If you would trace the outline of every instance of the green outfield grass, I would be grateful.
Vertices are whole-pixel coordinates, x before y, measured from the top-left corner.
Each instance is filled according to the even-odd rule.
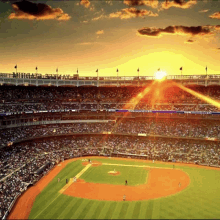
[[[131,185],[136,186],[142,184],[147,184],[148,170],[142,168],[134,167],[123,167],[111,165],[104,165],[102,166],[94,167],[90,167],[80,178],[85,180],[86,182],[103,183],[120,185],[124,185],[126,180],[128,181],[128,185]],[[115,170],[120,172],[120,175],[116,176],[109,175],[108,173],[109,171],[113,171]]]
[[[191,182],[189,186],[184,190],[174,195],[163,198],[156,199],[145,201],[123,202],[105,201],[92,200],[77,198],[57,193],[66,183],[66,178],[71,178],[81,171],[84,167],[81,160],[78,160],[67,165],[48,185],[38,196],[35,201],[29,219],[115,219],[134,219],[138,218],[145,219],[145,218],[150,219],[152,218],[157,219],[206,219],[220,218],[220,186],[219,182],[220,178],[220,171],[189,167],[175,166],[184,171],[190,176]],[[105,175],[106,171],[114,170],[114,166],[104,166],[91,167],[80,177],[87,181],[100,182],[103,180],[102,175]],[[130,175],[134,175],[135,181],[130,183],[134,185],[143,183],[146,179],[147,174],[147,170],[132,167],[132,171]],[[105,159],[94,159],[107,163],[114,163],[142,165],[147,165],[148,164],[142,162]],[[121,176],[113,176],[123,178],[122,180],[112,178],[109,183],[114,184],[124,184],[124,178],[128,174],[121,174]],[[150,163],[148,165],[160,167],[172,167],[172,165],[154,164]],[[128,173],[131,167],[119,167],[123,168],[121,173],[127,172]],[[141,170],[139,174],[133,173],[133,168],[137,171]],[[58,183],[57,178],[61,179],[60,183]],[[96,173],[97,170],[100,175],[100,178]],[[146,177],[136,177],[139,175],[142,175]],[[117,166],[116,170],[120,170]]]

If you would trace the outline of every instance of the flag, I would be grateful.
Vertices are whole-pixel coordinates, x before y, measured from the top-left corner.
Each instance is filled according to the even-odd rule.
[[[98,69],[95,71],[98,72]]]
[[[57,67],[56,72],[58,72],[58,68]]]
[[[17,63],[14,68],[17,69]]]
[[[157,70],[160,71],[160,68]]]
[[[207,65],[205,69],[206,69],[207,72]]]
[[[77,69],[77,75],[78,73],[78,67]]]
[[[38,69],[36,66],[36,71]]]
[[[116,71],[117,72],[119,72],[118,68]]]
[[[180,70],[182,70],[182,67],[180,67]]]
[[[139,72],[139,68],[138,67],[137,72]]]

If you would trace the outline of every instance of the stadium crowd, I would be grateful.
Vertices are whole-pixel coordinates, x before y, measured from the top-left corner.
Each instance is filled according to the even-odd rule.
[[[88,123],[56,124],[33,126],[16,127],[14,128],[2,129],[0,135],[0,146],[10,145],[10,143],[28,138],[47,136],[56,135],[61,135],[75,133],[100,133],[111,132],[116,133],[135,134],[162,135],[160,136],[180,137],[203,138],[215,138],[220,139],[220,130],[219,121],[201,120],[186,120],[164,119],[160,119],[137,120],[127,119],[122,121],[119,120],[115,122],[114,121],[106,123]]]
[[[101,88],[85,87],[70,88],[62,87],[44,87],[0,86],[0,113],[9,112],[41,111],[60,110],[58,111],[67,110],[80,110],[107,109],[119,109],[124,108],[142,110],[162,110],[195,111],[218,111],[219,109],[212,105],[208,104],[194,96],[174,86],[163,88],[160,92],[153,90],[143,96],[139,103],[135,105],[135,99],[132,99],[142,92],[143,94],[144,87],[99,87]],[[195,86],[192,89],[204,95],[216,100],[220,100],[220,91],[218,86],[207,87]]]
[[[17,113],[30,112],[35,113],[41,111],[56,111],[61,112],[75,110],[73,111],[82,110],[104,110],[115,109],[119,109],[150,110],[163,110],[168,111],[166,110],[181,111],[195,111],[214,112],[218,112],[219,110],[218,108],[212,105],[208,104],[189,104],[185,103],[181,104],[175,103],[155,103],[155,105],[149,104],[145,102],[141,101],[140,103],[136,105],[133,103],[108,103],[102,102],[96,103],[92,102],[88,103],[78,102],[68,102],[70,103],[62,102],[61,103],[54,101],[56,102],[29,103],[17,102],[0,104],[0,113]]]
[[[161,119],[156,118],[140,119],[142,120],[130,119],[118,120],[114,122],[102,123],[61,123],[46,125],[37,125],[0,129],[0,219],[4,216],[17,195],[23,191],[31,184],[36,182],[58,163],[66,159],[88,155],[95,155],[135,157],[153,160],[193,163],[201,164],[209,166],[220,166],[220,149],[218,139],[220,139],[220,128],[219,121],[211,120]],[[142,110],[166,110],[189,111],[219,111],[219,109],[202,101],[194,96],[176,87],[170,87],[162,88],[158,91],[153,90],[146,94],[136,106],[134,97],[138,96],[146,88],[140,87],[73,87],[69,88],[63,87],[40,87],[8,86],[0,86],[0,113],[11,112],[21,112],[30,111],[30,113],[34,113],[38,111],[51,111],[56,110],[62,112],[67,110],[122,109],[124,108]],[[220,101],[220,91],[218,86],[207,87],[195,86],[192,89],[204,95],[216,100]],[[77,136],[72,133],[82,134],[86,133],[86,135]],[[34,141],[25,140],[29,138],[34,139]],[[24,140],[18,143],[15,142]]]
[[[50,138],[41,140],[37,140],[34,142],[25,142],[0,149],[0,171],[1,175],[0,180],[6,179],[0,182],[0,217],[2,218],[6,212],[16,196],[18,194],[26,189],[29,184],[33,184],[36,182],[58,163],[66,159],[88,155],[122,156],[139,158],[142,157],[149,160],[171,161],[176,162],[194,163],[212,166],[212,165],[219,166],[220,164],[220,150],[218,142],[209,141],[187,140],[189,139],[184,140],[169,138],[154,138],[138,137],[114,135],[115,136],[100,135],[96,136],[88,135],[89,136],[74,137],[62,138],[64,137]],[[40,170],[41,166],[45,166],[45,169]]]

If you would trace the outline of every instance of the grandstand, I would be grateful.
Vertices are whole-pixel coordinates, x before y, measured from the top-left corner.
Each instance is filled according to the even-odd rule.
[[[85,156],[125,157],[167,162],[176,162],[197,164],[212,167],[220,167],[220,106],[220,75],[210,76],[168,76],[166,80],[157,85],[151,86],[155,81],[153,77],[102,77],[98,78],[84,77],[60,77],[55,74],[48,76],[21,73],[13,74],[0,73],[0,80],[0,190],[0,218],[6,218],[13,206],[18,196],[26,190],[28,186],[35,184],[51,169],[63,160]],[[193,92],[190,93],[178,86],[179,84]]]

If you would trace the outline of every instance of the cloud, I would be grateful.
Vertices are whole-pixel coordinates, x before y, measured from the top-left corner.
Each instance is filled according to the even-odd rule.
[[[209,11],[209,9],[205,9],[198,12],[202,13],[205,13]]]
[[[81,43],[77,43],[77,45],[81,45],[85,46],[95,44],[98,42],[83,42]]]
[[[76,45],[83,46],[96,45],[104,45],[107,43],[105,42],[95,41],[93,42],[86,42],[76,43]]]
[[[157,8],[158,6],[158,0],[125,0],[122,2],[126,5],[131,6],[144,6],[142,5],[148,6],[153,8]]]
[[[106,16],[102,14],[103,15],[100,15],[96,17],[92,18],[92,21],[96,21],[102,19],[102,18],[106,18],[108,16]]]
[[[143,9],[140,10],[135,8],[125,8],[120,11],[112,13],[108,16],[111,18],[115,18],[126,19],[137,17],[153,16],[154,16],[154,17],[159,15],[156,13],[152,13],[154,12]]]
[[[220,10],[219,12],[216,12],[208,17],[215,19],[220,19]]]
[[[112,0],[109,0],[105,1],[105,3],[112,6],[113,4]]]
[[[197,0],[187,0],[189,1],[181,0],[177,0],[169,1],[171,0],[167,0],[161,4],[161,8],[164,9],[168,9],[172,7],[180,8],[185,9],[187,9],[191,7],[196,4],[197,4]]]
[[[86,20],[82,20],[84,21],[81,21],[81,23],[88,23],[90,21]]]
[[[220,25],[216,25],[214,26],[215,30],[220,30]]]
[[[80,2],[75,4],[78,6],[81,5],[85,7],[86,9],[87,7],[90,11],[94,11],[95,9],[94,5],[91,5],[90,1],[88,0],[80,0]]]
[[[64,13],[62,9],[58,8],[52,8],[51,6],[41,3],[34,3],[24,0],[20,2],[13,3],[12,6],[15,11],[15,13],[11,13],[8,18],[11,19],[16,19],[41,20],[47,20],[51,19],[58,20],[69,20],[71,17],[67,14]]]
[[[80,5],[82,5],[87,8],[91,7],[90,6],[90,1],[88,0],[80,0]]]
[[[95,33],[98,35],[104,34],[104,30],[100,30]]]
[[[186,42],[184,43],[191,44],[195,42],[195,40],[190,39],[186,41],[184,41]]]
[[[192,37],[193,36],[208,36],[213,35],[213,29],[215,29],[215,26],[175,26],[169,26],[165,28],[156,28],[148,27],[137,30],[140,35],[144,35],[150,37],[160,37],[164,34],[179,35],[187,35]]]

